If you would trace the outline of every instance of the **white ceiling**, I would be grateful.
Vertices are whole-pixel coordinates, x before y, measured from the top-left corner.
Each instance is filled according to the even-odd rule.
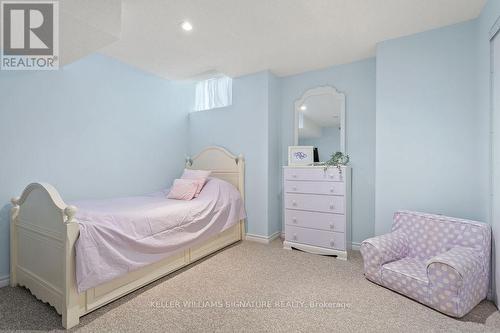
[[[60,63],[63,65],[71,63],[87,55],[97,51],[109,44],[119,40],[121,27],[121,0],[65,0],[60,2]]]
[[[486,0],[235,0],[123,0],[121,11],[122,26],[120,39],[105,47],[101,52],[130,64],[168,79],[183,79],[196,77],[202,73],[214,71],[224,73],[233,77],[268,69],[280,76],[288,75],[354,61],[374,56],[377,42],[472,19],[478,16]],[[186,33],[180,29],[179,24],[187,19],[195,26],[192,32]]]

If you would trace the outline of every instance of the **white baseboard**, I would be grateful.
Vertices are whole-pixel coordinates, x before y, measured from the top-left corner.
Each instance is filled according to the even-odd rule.
[[[280,237],[281,233],[279,231],[269,236],[264,236],[251,234],[247,233],[245,236],[245,240],[261,243],[265,244],[269,244],[272,241]]]
[[[0,288],[5,287],[9,285],[10,279],[9,275],[4,276],[0,277]]]
[[[361,243],[353,242],[351,244],[351,249],[357,251],[361,250],[360,249]]]

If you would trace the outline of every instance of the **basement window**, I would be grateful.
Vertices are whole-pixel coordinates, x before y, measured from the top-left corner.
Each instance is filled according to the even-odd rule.
[[[221,76],[197,82],[196,87],[195,104],[194,111],[201,111],[224,107],[232,105],[232,78],[225,76]]]

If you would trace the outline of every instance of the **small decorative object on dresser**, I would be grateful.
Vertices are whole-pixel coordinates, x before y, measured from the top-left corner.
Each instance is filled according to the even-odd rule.
[[[347,166],[332,167],[316,166],[284,166],[284,209],[285,235],[284,248],[289,250],[293,248],[316,254],[335,255],[340,259],[347,259],[347,251],[351,246],[350,205],[351,179],[351,169]]]
[[[314,146],[289,146],[288,155],[288,164],[296,166],[305,165],[309,165],[313,164],[314,160]]]

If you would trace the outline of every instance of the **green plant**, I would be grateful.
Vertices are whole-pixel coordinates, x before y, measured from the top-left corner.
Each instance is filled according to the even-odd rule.
[[[347,165],[348,164],[350,160],[349,155],[345,154],[341,152],[334,152],[336,153],[332,154],[330,159],[324,162],[322,162],[318,165],[323,165],[325,169],[325,172],[328,167],[334,166],[338,168],[340,172],[341,170],[341,166]]]

